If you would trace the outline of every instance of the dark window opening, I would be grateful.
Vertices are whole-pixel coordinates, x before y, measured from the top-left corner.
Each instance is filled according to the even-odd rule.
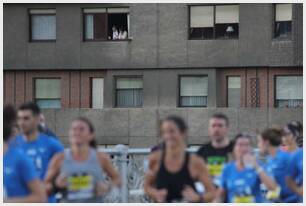
[[[275,17],[274,15],[275,20],[274,25],[274,37],[277,38],[283,38],[287,39],[291,38],[292,24],[292,4],[275,4],[274,7]]]
[[[128,40],[129,25],[128,24],[129,20],[128,8],[101,8],[99,9],[84,9],[84,40]]]
[[[291,21],[284,21],[282,22],[275,22],[275,38],[289,38],[291,37],[292,23]]]
[[[234,23],[232,24],[215,24],[215,38],[238,38],[239,34],[239,25],[238,23]]]
[[[205,28],[190,28],[190,38],[193,39],[212,39],[214,35],[214,30],[213,32],[214,28],[212,27],[209,27]]]

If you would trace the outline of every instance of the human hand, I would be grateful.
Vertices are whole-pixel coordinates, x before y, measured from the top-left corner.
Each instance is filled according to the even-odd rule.
[[[65,175],[62,173],[56,177],[55,184],[58,188],[63,188],[67,187],[67,179],[66,175]]]
[[[160,190],[156,190],[154,193],[154,199],[158,202],[160,203],[165,202],[168,192],[166,189],[158,189]]]
[[[199,202],[200,200],[200,195],[190,186],[185,186],[183,192],[182,190],[182,195],[185,200],[189,202]]]

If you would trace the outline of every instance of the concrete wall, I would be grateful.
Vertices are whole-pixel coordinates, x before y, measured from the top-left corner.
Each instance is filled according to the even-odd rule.
[[[161,68],[220,67],[243,66],[302,66],[302,4],[293,4],[293,31],[291,40],[282,41],[273,39],[273,4],[240,4],[239,23],[239,39],[223,40],[188,40],[188,4],[120,4],[115,6],[130,6],[130,20],[131,24],[130,33],[133,38],[131,41],[117,42],[104,41],[100,42],[82,42],[82,7],[113,6],[113,4],[4,4],[4,69],[103,69],[146,68]],[[56,8],[57,22],[57,42],[29,42],[29,19],[28,8]]]
[[[185,119],[189,126],[189,131],[188,144],[202,144],[208,140],[208,133],[207,129],[209,117],[216,112],[222,112],[229,116],[230,122],[230,136],[232,137],[239,131],[249,132],[254,134],[266,127],[274,125],[282,125],[293,120],[303,121],[302,116],[302,109],[250,108],[241,108],[237,109],[231,108],[202,108],[196,109],[176,108],[166,108],[126,109],[105,109],[101,110],[85,109],[44,110],[48,125],[66,144],[67,142],[67,134],[70,123],[76,116],[84,116],[89,118],[93,123],[96,129],[96,137],[99,144],[128,144],[132,147],[146,147],[151,146],[159,141],[159,120],[170,114],[174,114],[179,115]]]

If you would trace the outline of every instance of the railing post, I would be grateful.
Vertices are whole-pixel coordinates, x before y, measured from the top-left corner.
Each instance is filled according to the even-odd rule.
[[[128,166],[127,168],[128,162],[128,158],[127,160],[128,152],[128,147],[124,145],[120,144],[115,146],[115,148],[118,153],[118,159],[119,165],[118,163],[120,175],[121,177],[122,185],[120,189],[120,201],[126,203],[128,202],[128,193],[129,195],[128,186]]]

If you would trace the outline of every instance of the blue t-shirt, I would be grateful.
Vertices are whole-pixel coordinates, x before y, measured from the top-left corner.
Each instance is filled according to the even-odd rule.
[[[56,153],[63,152],[64,148],[62,144],[57,140],[46,135],[41,133],[40,132],[38,136],[35,140],[31,141],[27,141],[24,136],[20,135],[16,137],[12,143],[14,146],[19,148],[23,151],[31,158],[34,163],[37,172],[40,179],[43,180],[47,171],[49,162]]]
[[[296,195],[289,189],[286,183],[286,176],[290,166],[289,160],[290,162],[290,154],[287,152],[282,151],[278,149],[275,156],[273,157],[269,155],[267,157],[267,161],[266,165],[267,169],[272,171],[274,177],[276,182],[281,188],[280,197],[280,201],[283,202],[293,202],[297,201],[296,199]]]
[[[250,168],[246,168],[242,170],[238,170],[236,166],[235,162],[231,162],[226,164],[223,170],[221,177],[221,182],[222,182],[221,186],[225,191],[226,189],[227,199],[228,202],[243,202],[247,203],[262,202],[262,199],[260,189],[260,180],[258,175],[255,170]]]
[[[30,194],[30,190],[28,188],[28,183],[34,180],[39,178],[35,170],[34,164],[29,157],[25,155],[19,150],[15,148],[9,147],[3,158],[3,172],[4,196],[8,198],[17,197],[21,197],[26,196]]]
[[[289,164],[290,166],[288,170],[288,176],[290,176],[296,183],[299,186],[303,185],[303,150],[304,149],[300,148],[292,154],[291,157]],[[303,201],[303,197],[299,197],[297,194],[297,198],[299,199],[299,203]]]

